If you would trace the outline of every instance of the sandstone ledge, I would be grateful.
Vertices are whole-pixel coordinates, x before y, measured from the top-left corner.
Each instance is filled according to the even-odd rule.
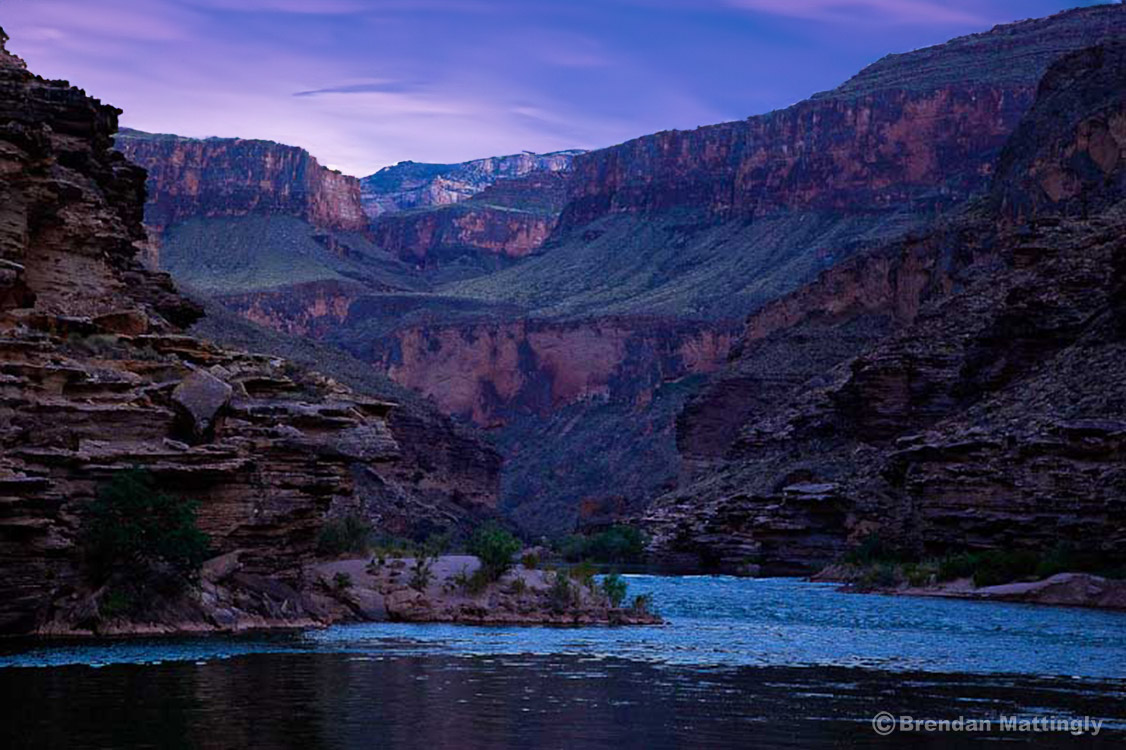
[[[600,590],[571,581],[572,598],[566,603],[553,599],[550,590],[555,573],[537,569],[515,568],[479,593],[471,593],[462,583],[480,567],[477,558],[465,555],[447,555],[436,559],[432,567],[433,578],[421,591],[410,586],[415,558],[388,559],[382,562],[366,558],[334,561],[313,566],[307,571],[340,604],[351,611],[340,615],[341,620],[384,620],[406,622],[443,622],[469,624],[548,625],[653,625],[664,624],[660,617],[644,609],[612,606]]]
[[[77,593],[58,604],[52,619],[34,632],[38,638],[136,637],[246,633],[271,630],[301,630],[345,623],[370,622],[456,623],[471,625],[660,625],[664,620],[650,612],[629,607],[613,608],[602,593],[572,582],[574,598],[563,607],[553,605],[548,593],[553,574],[542,570],[515,569],[477,595],[468,593],[457,583],[459,576],[472,574],[480,564],[475,557],[454,555],[438,558],[433,566],[434,578],[422,592],[409,586],[414,558],[388,559],[381,565],[367,557],[314,563],[306,567],[295,581],[255,575],[245,568],[240,550],[207,561],[197,584],[173,599],[146,602],[145,612],[114,616],[105,614],[109,589]]]
[[[1038,581],[1024,581],[991,586],[975,587],[970,579],[959,579],[927,586],[861,587],[844,574],[841,566],[831,566],[817,575],[812,580],[839,582],[844,583],[843,590],[860,593],[876,593],[901,596],[948,598],[1106,609],[1126,610],[1126,580],[1118,580],[1085,573],[1060,573]]]

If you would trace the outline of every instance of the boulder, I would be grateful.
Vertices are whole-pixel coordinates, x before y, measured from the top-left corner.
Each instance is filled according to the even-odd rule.
[[[222,410],[229,404],[233,392],[231,386],[208,373],[203,371],[195,371],[183,380],[173,391],[172,399],[180,415],[190,443],[206,442],[214,433],[214,428]]]

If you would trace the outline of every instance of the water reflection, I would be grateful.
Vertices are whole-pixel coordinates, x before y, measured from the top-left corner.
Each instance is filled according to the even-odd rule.
[[[828,587],[794,581],[632,577],[633,590],[653,592],[670,624],[661,628],[493,628],[373,624],[298,633],[234,638],[153,639],[142,641],[4,644],[0,657],[0,686],[7,715],[0,725],[0,747],[117,748],[137,747],[264,748],[688,747],[959,746],[975,740],[967,735],[875,736],[870,717],[882,710],[924,717],[1095,716],[1112,721],[1098,738],[1017,734],[1008,740],[1051,746],[1112,746],[1126,738],[1126,616],[1120,613],[845,595]]]
[[[0,671],[0,691],[18,698],[18,712],[0,730],[3,747],[351,748],[702,747],[759,746],[784,747],[906,745],[958,746],[972,737],[875,737],[868,722],[879,709],[935,717],[999,715],[1110,716],[1116,726],[1084,744],[1121,743],[1126,722],[1126,699],[1119,686],[1091,682],[926,674],[891,674],[869,670],[834,668],[786,668],[689,669],[617,660],[585,660],[578,657],[371,657],[337,653],[277,653],[247,655],[213,662]],[[1068,744],[1075,739],[1064,736],[1012,736],[1011,740]]]

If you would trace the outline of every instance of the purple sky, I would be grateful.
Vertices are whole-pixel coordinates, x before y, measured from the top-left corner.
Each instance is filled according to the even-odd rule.
[[[0,22],[12,37],[9,47],[41,75],[66,79],[125,110],[124,125],[156,132],[265,138],[308,148],[324,163],[359,176],[400,160],[459,161],[496,154],[605,146],[648,133],[730,120],[782,107],[837,84],[884,54],[917,48],[1021,18],[1045,15],[1083,3],[1072,0],[2,0]]]

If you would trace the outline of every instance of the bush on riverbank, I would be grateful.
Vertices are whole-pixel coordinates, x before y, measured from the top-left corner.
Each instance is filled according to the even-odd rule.
[[[574,535],[567,537],[557,545],[559,554],[569,562],[587,561],[605,564],[639,563],[643,561],[647,540],[642,530],[626,525],[615,525],[606,530],[590,536]]]
[[[483,574],[489,582],[498,580],[513,567],[513,558],[522,546],[519,540],[497,523],[489,523],[477,528],[469,540],[468,551],[480,560]]]
[[[346,554],[365,554],[370,548],[373,532],[372,525],[358,515],[350,514],[326,520],[319,533],[317,543],[318,554],[325,556],[336,556]]]
[[[972,579],[976,588],[1022,581],[1041,580],[1063,572],[1088,573],[1110,578],[1126,578],[1126,564],[1096,551],[1078,549],[1064,542],[1045,553],[1025,550],[997,549],[971,552],[967,551],[953,553],[941,558],[914,560],[882,542],[878,537],[871,536],[845,555],[843,561],[849,580],[865,588],[891,588],[905,584],[916,588],[966,578]]]
[[[209,554],[209,539],[197,526],[197,503],[161,492],[154,476],[147,470],[135,468],[120,472],[98,490],[95,500],[88,506],[83,523],[83,532],[92,573],[97,578],[103,579],[116,572],[134,577],[160,569],[182,577],[193,577]]]

